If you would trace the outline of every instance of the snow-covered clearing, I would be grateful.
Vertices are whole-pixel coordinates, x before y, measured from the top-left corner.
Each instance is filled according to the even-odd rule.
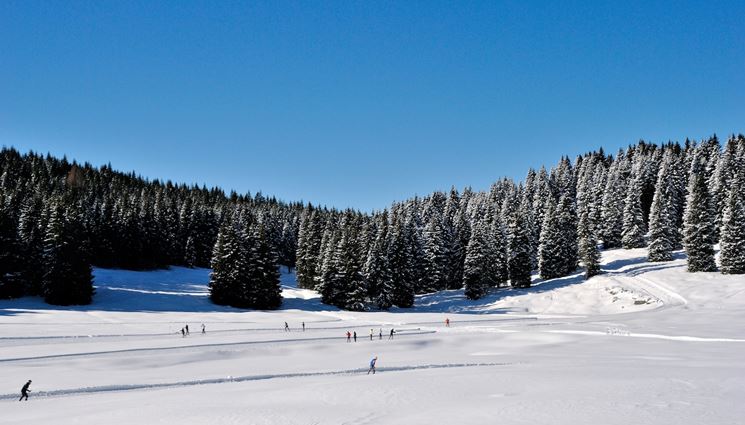
[[[151,273],[96,269],[97,294],[93,305],[69,309],[49,307],[34,297],[0,303],[0,423],[110,424],[153,423],[194,424],[438,424],[736,424],[745,422],[745,284],[745,277],[706,273],[686,274],[682,255],[670,263],[646,263],[644,249],[604,252],[604,274],[585,282],[580,275],[543,282],[528,290],[500,290],[477,302],[466,301],[459,290],[419,296],[416,309],[365,313],[340,311],[321,304],[316,293],[295,288],[293,275],[283,274],[285,304],[280,312],[244,311],[212,305],[207,298],[208,270],[173,269]],[[33,380],[30,402],[17,402],[18,390],[27,379]],[[377,375],[366,375],[368,361],[378,355]],[[346,342],[345,331],[357,331],[358,342]],[[179,331],[187,323],[192,334],[184,339]],[[282,331],[286,320],[292,331]],[[397,334],[388,340],[392,326]]]

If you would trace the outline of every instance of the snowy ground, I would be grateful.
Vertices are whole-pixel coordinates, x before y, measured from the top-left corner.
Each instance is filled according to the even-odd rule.
[[[459,290],[419,296],[416,309],[377,313],[342,312],[322,305],[314,292],[293,288],[293,275],[283,275],[285,303],[281,312],[247,312],[211,305],[207,299],[208,270],[175,269],[155,272],[96,270],[97,294],[93,306],[70,309],[52,308],[33,298],[0,302],[0,423],[110,424],[155,423],[192,424],[494,424],[745,424],[745,277],[710,273],[686,274],[682,256],[670,263],[645,263],[645,250],[617,250],[604,253],[604,274],[585,282],[578,276],[541,282],[530,290],[501,290],[478,302],[467,302]],[[33,379],[31,401],[19,403],[17,391],[27,379]],[[380,368],[375,376],[365,375],[367,362],[377,354]],[[346,343],[345,331],[357,331],[358,342]],[[178,331],[188,322],[192,335],[183,339]],[[387,335],[392,326],[398,331],[392,341]],[[292,326],[291,332],[282,331],[285,320]],[[200,323],[206,324],[207,334],[199,334]],[[451,318],[451,328],[444,328],[445,317]],[[307,331],[298,329],[305,320]]]

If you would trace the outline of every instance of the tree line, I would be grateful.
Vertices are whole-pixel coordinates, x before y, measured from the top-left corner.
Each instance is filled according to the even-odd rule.
[[[566,156],[552,169],[529,170],[524,182],[502,179],[483,192],[449,190],[394,204],[388,209],[368,215],[352,212],[304,210],[300,226],[297,253],[297,276],[299,286],[319,290],[325,303],[352,310],[413,306],[415,294],[463,288],[467,298],[477,299],[498,287],[530,287],[533,270],[544,280],[575,274],[581,264],[587,278],[600,273],[600,249],[649,247],[649,261],[671,261],[675,250],[685,249],[689,272],[719,270],[723,273],[745,273],[745,136],[729,137],[724,150],[715,136],[701,142],[667,143],[660,146],[641,141],[611,156],[601,150],[578,156],[573,162]],[[714,245],[720,243],[719,265],[715,264]]]
[[[98,167],[34,153],[22,154],[10,147],[0,150],[0,298],[12,298],[27,295],[43,296],[48,303],[65,305],[89,303],[93,294],[91,266],[140,270],[163,268],[173,265],[189,267],[211,267],[220,226],[238,209],[261,219],[262,238],[271,248],[275,263],[294,268],[299,217],[306,207],[300,203],[285,203],[258,193],[254,195],[225,194],[222,190],[146,179],[134,174],[114,171],[110,165]],[[243,305],[243,300],[236,300],[235,305]]]
[[[368,214],[350,209],[343,211],[299,203],[286,203],[260,195],[225,194],[221,189],[172,184],[114,171],[109,165],[98,168],[57,158],[2,149],[0,157],[0,297],[40,295],[53,304],[86,304],[93,296],[91,266],[148,269],[179,265],[189,267],[212,267],[210,289],[212,302],[244,308],[276,308],[282,303],[277,266],[296,267],[298,286],[318,290],[325,303],[352,310],[410,308],[417,294],[463,288],[466,296],[475,300],[500,287],[529,287],[533,270],[544,280],[576,273],[580,264],[588,278],[600,272],[600,249],[648,247],[649,261],[671,261],[676,250],[685,249],[689,271],[745,272],[745,136],[730,136],[723,149],[716,136],[697,143],[652,145],[643,141],[608,156],[602,149],[577,156],[573,161],[564,156],[552,169],[529,170],[525,179],[519,182],[504,178],[494,183],[488,191],[450,190],[395,203],[390,208]],[[714,244],[720,244],[719,263],[714,260]]]

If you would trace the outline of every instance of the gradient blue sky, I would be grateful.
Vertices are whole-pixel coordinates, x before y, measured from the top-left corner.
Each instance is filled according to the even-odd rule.
[[[745,2],[656,2],[644,1],[384,2],[72,1],[48,2],[4,0],[0,2],[0,145],[61,155],[151,177],[275,195],[286,200],[305,200],[337,207],[382,208],[394,201],[454,186],[484,189],[503,175],[522,179],[529,167],[554,164],[564,153],[572,156],[602,146],[610,153],[641,138],[655,142],[745,131]]]

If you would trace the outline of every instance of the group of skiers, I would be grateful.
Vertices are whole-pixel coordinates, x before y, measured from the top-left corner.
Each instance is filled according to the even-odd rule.
[[[346,336],[347,342],[351,342],[353,340],[357,343],[357,331],[347,331]],[[393,339],[396,332],[392,327],[389,334],[389,340]],[[374,331],[371,327],[369,337],[371,341],[374,339]],[[378,334],[380,341],[383,337],[383,333],[382,328],[380,328]]]
[[[28,401],[28,394],[31,390],[29,388],[32,382],[31,380],[28,380],[21,390],[21,396],[19,401],[25,400]],[[369,364],[368,375],[372,372],[374,375],[376,372],[377,355],[371,359]],[[346,333],[347,342],[351,342],[353,340],[357,343],[357,331],[352,332],[348,331]],[[189,327],[187,323],[181,330],[182,337],[189,335]],[[388,339],[392,340],[396,332],[394,328],[391,328]],[[284,330],[289,333],[290,329],[288,322],[284,322]],[[374,329],[370,329],[369,337],[371,341],[374,339]],[[382,328],[379,328],[378,336],[381,341],[383,338],[383,333]],[[206,334],[206,328],[204,324],[201,324],[201,330],[202,334]],[[445,318],[445,326],[450,328],[450,322],[449,318]],[[302,330],[305,331],[305,322],[302,322]]]
[[[290,332],[290,328],[288,324],[288,322],[284,322],[284,331],[286,332]],[[301,324],[301,326],[303,333],[306,329],[306,326],[304,320]]]
[[[186,336],[190,335],[188,323],[183,327],[182,327],[180,331],[182,335],[182,337],[186,337]],[[201,326],[201,332],[202,334],[206,334],[206,328],[205,324],[202,323]]]

